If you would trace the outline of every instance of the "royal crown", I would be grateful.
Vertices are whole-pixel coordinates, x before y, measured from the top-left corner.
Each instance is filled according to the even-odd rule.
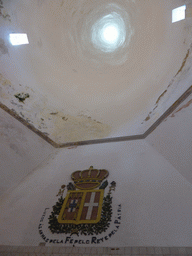
[[[101,183],[108,175],[109,174],[107,170],[103,169],[93,169],[93,166],[90,166],[90,168],[86,170],[81,171],[79,170],[72,173],[71,177],[74,182],[75,186],[80,189],[92,189],[98,187]]]

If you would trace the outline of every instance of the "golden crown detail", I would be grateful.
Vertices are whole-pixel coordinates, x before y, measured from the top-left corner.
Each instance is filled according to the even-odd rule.
[[[71,177],[74,182],[75,186],[76,187],[80,189],[92,189],[98,187],[101,183],[109,174],[107,170],[103,169],[94,169],[93,166],[90,166],[90,168],[86,170],[81,171],[79,170],[72,173]]]

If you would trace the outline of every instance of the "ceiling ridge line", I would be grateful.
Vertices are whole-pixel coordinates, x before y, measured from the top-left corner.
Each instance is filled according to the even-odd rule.
[[[157,119],[143,135],[145,136],[145,138],[163,122],[177,107],[192,93],[192,84],[175,102],[161,115],[159,119]]]
[[[16,112],[14,109],[9,109],[7,106],[0,102],[0,108],[7,112],[9,114],[24,125],[39,136],[50,144],[54,147],[57,148],[59,147],[58,144],[51,139],[42,132],[40,131],[33,125],[28,122],[18,114]]]
[[[142,134],[136,135],[125,136],[109,138],[91,140],[79,141],[75,142],[71,142],[60,144],[55,142],[42,132],[40,131],[31,124],[21,117],[12,109],[10,109],[2,103],[0,101],[0,108],[4,110],[5,111],[24,125],[43,139],[54,147],[56,148],[60,148],[80,146],[87,145],[98,144],[114,142],[131,141],[144,139],[156,129],[178,106],[192,93],[192,84],[172,105],[172,106],[168,108],[160,118],[152,124],[148,130]]]

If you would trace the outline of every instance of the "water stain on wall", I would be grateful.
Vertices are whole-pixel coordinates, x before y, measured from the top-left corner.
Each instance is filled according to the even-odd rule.
[[[0,1],[0,17],[1,17],[6,20],[11,21],[10,16],[5,10],[3,5],[3,1],[1,0]]]
[[[20,151],[16,144],[10,143],[10,148],[17,154],[21,157],[23,157],[22,151],[21,153]]]
[[[9,94],[10,96],[11,91],[14,91],[14,88],[13,88],[11,83],[10,80],[6,79],[0,72],[0,94],[1,100],[4,99],[9,99]]]
[[[174,77],[176,77],[183,69],[186,63],[188,57],[189,57],[190,50],[189,48],[184,59],[182,63],[180,68]]]
[[[19,101],[20,102],[24,103],[24,101],[27,100],[25,99],[30,97],[28,93],[18,93],[14,95],[16,99],[17,98]]]
[[[156,102],[156,105],[159,103],[160,99],[164,96],[167,91],[166,89],[158,98]]]
[[[58,147],[66,143],[96,139],[100,139],[108,136],[111,130],[110,126],[101,122],[101,120],[93,119],[90,115],[89,111],[80,111],[78,116],[74,116],[68,114],[64,111],[51,106],[45,97],[27,87],[20,84],[12,86],[12,83],[1,74],[0,75],[0,79],[1,89],[0,94],[2,101],[0,107],[5,110],[22,123],[56,147]],[[30,90],[30,93],[26,92]]]
[[[175,117],[175,114],[179,112],[183,109],[188,107],[192,104],[192,100],[191,98],[188,102],[181,107],[174,113],[169,117]]]
[[[98,139],[106,137],[110,133],[111,129],[109,125],[101,123],[101,122],[91,118],[90,116],[74,116],[66,114],[60,111],[56,111],[58,112],[52,112],[48,115],[43,115],[43,119],[47,120],[48,118],[51,123],[54,123],[54,128],[52,125],[51,133],[50,131],[51,137],[55,142],[59,143],[63,143],[81,141],[85,140]]]
[[[178,75],[178,74],[182,72],[183,68],[184,68],[188,58],[189,58],[192,48],[192,44],[191,44],[189,49],[188,49],[186,54],[179,69],[176,74],[170,82],[168,86],[167,85],[167,89],[165,89],[157,99],[155,103],[155,105],[152,111],[149,112],[147,116],[141,124],[142,124],[147,121],[151,119],[152,115],[154,115],[154,111],[157,107],[158,109],[159,104],[161,100],[166,94],[168,92],[168,88],[174,83],[175,79]],[[188,71],[190,69],[189,67]]]
[[[11,84],[10,80],[6,79],[0,72],[0,83],[4,86],[8,86],[6,85],[11,86]]]
[[[0,39],[0,50],[1,54],[8,54],[8,48],[5,44],[5,42],[1,37]]]

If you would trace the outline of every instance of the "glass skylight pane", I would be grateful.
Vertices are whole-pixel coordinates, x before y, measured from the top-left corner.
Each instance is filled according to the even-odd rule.
[[[181,6],[172,10],[172,23],[182,20],[186,19],[185,18],[185,15],[186,5],[182,5],[184,6]]]
[[[11,44],[14,45],[18,45],[29,44],[29,43],[28,39],[27,34],[23,33],[11,33],[13,34],[9,34]]]

